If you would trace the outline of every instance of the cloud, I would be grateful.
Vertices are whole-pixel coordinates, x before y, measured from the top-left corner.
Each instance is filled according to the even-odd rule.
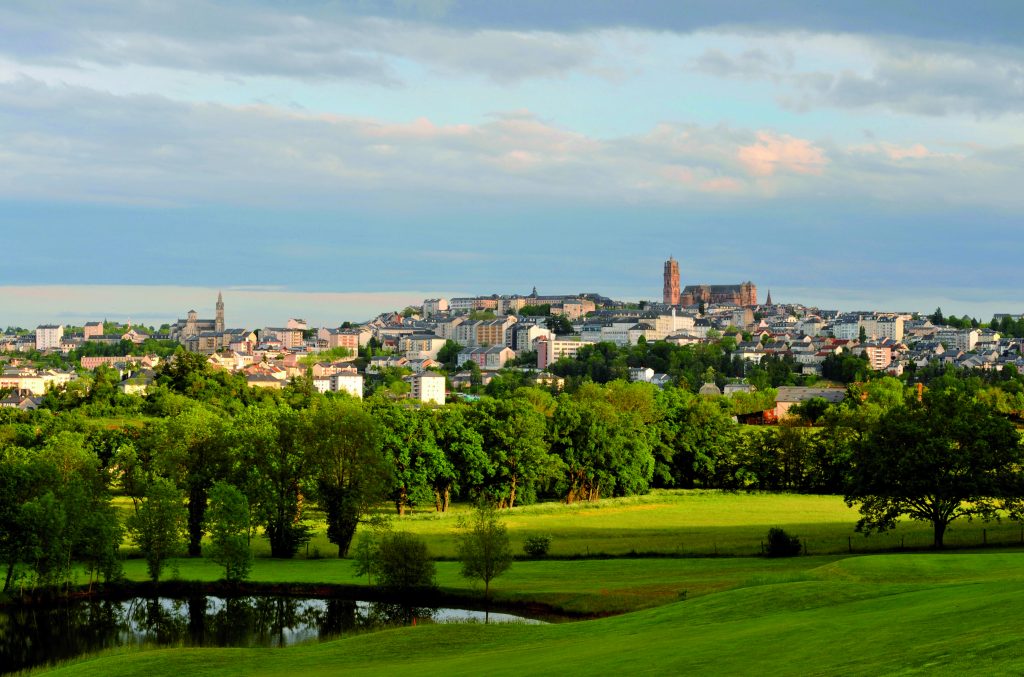
[[[868,35],[777,32],[743,35],[738,46],[708,48],[689,64],[692,71],[725,79],[772,82],[777,88],[777,98],[784,106],[801,112],[824,107],[843,109],[879,109],[929,117],[965,115],[984,117],[1024,114],[1024,51],[1017,47],[920,40],[896,40]],[[713,42],[735,43],[728,33],[702,34]]]
[[[268,76],[310,80],[356,80],[387,86],[401,85],[406,78],[398,73],[410,63],[451,74],[484,76],[502,84],[527,78],[557,76],[589,64],[596,51],[590,40],[541,31],[515,31],[495,29],[456,29],[419,21],[341,11],[326,11],[323,6],[311,5],[283,8],[254,4],[241,9],[208,0],[183,0],[165,3],[108,3],[100,8],[74,2],[64,4],[62,21],[54,21],[50,11],[28,4],[0,5],[0,38],[0,52],[21,63],[79,69],[96,68],[123,69],[137,66],[231,76]],[[411,18],[444,15],[443,4],[435,10],[414,11]],[[415,3],[420,9],[433,3]]]
[[[901,48],[879,47],[877,60],[866,73],[847,70],[836,73],[816,72],[799,75],[794,79],[801,95],[796,104],[804,107],[825,105],[843,108],[881,107],[926,116],[965,114],[984,116],[1008,114],[1024,114],[1024,61],[1020,54],[972,52],[935,47]]]
[[[739,160],[751,175],[759,177],[768,177],[780,172],[816,175],[821,174],[828,161],[823,150],[807,140],[785,135],[778,135],[768,132],[758,132],[756,143],[741,147],[738,151]]]
[[[707,49],[692,64],[693,70],[721,78],[735,78],[747,80],[768,79],[778,82],[782,79],[782,73],[792,67],[794,58],[791,52],[785,51],[777,55],[760,48],[745,50],[736,55],[731,55],[720,49]]]
[[[864,199],[902,200],[907,204],[933,204],[936,198],[962,203],[1018,205],[1022,196],[1014,188],[1022,165],[1012,145],[951,150],[922,142],[895,143],[882,138],[860,146],[842,146],[777,130],[662,122],[645,132],[598,139],[524,110],[495,114],[480,122],[441,124],[423,116],[402,122],[300,111],[265,105],[233,106],[178,102],[155,96],[118,96],[79,87],[55,87],[25,79],[0,84],[0,198],[173,206],[223,204],[255,208],[300,204],[327,208],[341,204],[386,202],[390,209],[408,209],[439,196],[459,196],[474,201],[533,199],[597,204],[696,203],[710,193],[726,192],[759,200],[846,198],[855,194]]]

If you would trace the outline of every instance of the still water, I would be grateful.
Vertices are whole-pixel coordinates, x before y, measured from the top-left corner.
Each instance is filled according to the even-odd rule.
[[[334,638],[350,633],[401,624],[472,622],[506,623],[540,623],[536,620],[509,614],[449,608],[408,607],[398,604],[329,598],[317,599],[270,596],[225,597],[196,596],[181,599],[167,597],[77,601],[50,606],[8,607],[0,610],[0,673],[68,659],[83,654],[124,646],[282,647],[302,642]]]

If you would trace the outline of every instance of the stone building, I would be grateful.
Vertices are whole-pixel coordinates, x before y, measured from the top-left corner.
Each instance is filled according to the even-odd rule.
[[[190,310],[185,319],[179,319],[170,327],[169,334],[170,338],[184,344],[189,338],[196,337],[205,332],[215,332],[222,335],[225,330],[224,313],[224,304],[221,293],[218,293],[216,305],[216,317],[212,319],[199,319],[196,310]]]
[[[679,304],[683,306],[692,306],[702,303],[706,305],[715,304],[720,304],[746,306],[757,306],[757,288],[752,282],[748,281],[743,283],[734,285],[689,285],[684,288],[680,297]]]
[[[678,305],[680,298],[680,277],[678,261],[671,257],[665,262],[664,266],[663,303],[667,305]]]

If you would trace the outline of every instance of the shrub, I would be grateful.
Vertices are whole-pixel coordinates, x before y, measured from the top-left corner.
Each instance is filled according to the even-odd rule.
[[[801,551],[801,543],[799,537],[790,535],[780,528],[771,528],[768,533],[767,544],[765,551],[766,556],[771,557],[790,557],[799,555]]]
[[[524,552],[529,556],[536,558],[542,558],[546,556],[549,550],[551,543],[551,536],[544,535],[526,537],[523,547]]]

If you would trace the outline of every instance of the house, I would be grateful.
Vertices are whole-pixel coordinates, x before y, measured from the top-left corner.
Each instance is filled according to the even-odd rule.
[[[266,374],[255,373],[246,376],[247,384],[251,387],[255,387],[275,389],[281,389],[285,386],[285,381]]]
[[[470,361],[474,362],[483,370],[497,370],[503,368],[507,362],[515,357],[515,353],[512,349],[502,345],[495,345],[490,347],[486,347],[468,348],[460,352],[458,356],[458,363],[460,366]]]
[[[119,391],[125,394],[144,396],[149,388],[153,383],[155,379],[155,373],[149,369],[124,378],[117,386]]]
[[[823,398],[830,403],[837,403],[845,399],[846,393],[845,388],[822,388],[795,386],[781,386],[777,389],[775,413],[776,418],[780,420],[785,417],[792,406],[817,397]]]
[[[12,394],[0,400],[0,408],[12,408],[24,411],[37,409],[39,405],[40,399],[26,395]]]

